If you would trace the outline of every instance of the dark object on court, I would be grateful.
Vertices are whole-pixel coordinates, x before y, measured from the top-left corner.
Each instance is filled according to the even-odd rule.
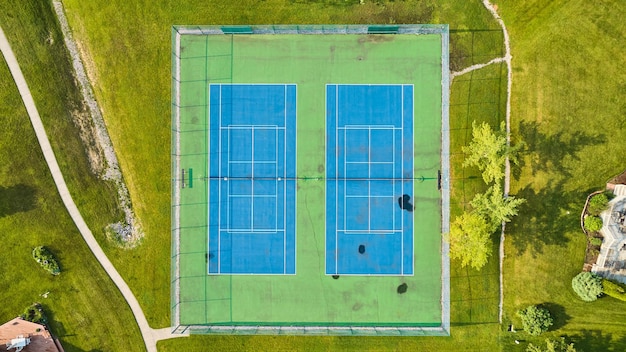
[[[208,259],[212,259],[216,256],[212,253],[209,253],[208,255]]]
[[[407,292],[408,286],[406,283],[403,283],[397,287],[397,293],[399,294],[403,294]]]
[[[364,254],[365,252],[365,247],[364,245],[360,245],[359,244],[358,251],[360,254]]]
[[[438,170],[438,190],[441,190],[441,185],[442,177],[441,170]]]
[[[336,280],[339,279],[340,276],[338,275],[332,275],[332,278]]]
[[[410,212],[412,212],[414,208],[412,204],[410,202],[411,197],[407,194],[402,195],[404,196],[398,198],[398,203],[401,209],[406,210]]]

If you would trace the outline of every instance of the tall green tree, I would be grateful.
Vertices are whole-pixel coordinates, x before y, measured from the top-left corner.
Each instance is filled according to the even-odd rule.
[[[550,313],[547,309],[533,305],[531,305],[524,309],[517,312],[517,314],[521,319],[524,330],[531,335],[537,336],[546,331],[553,325],[553,319]]]
[[[572,280],[572,288],[578,295],[581,299],[587,302],[591,302],[597,300],[598,297],[602,295],[603,291],[602,278],[596,274],[589,272],[582,272],[575,276]]]
[[[474,198],[470,203],[476,212],[489,220],[490,225],[493,226],[493,231],[503,222],[510,222],[512,218],[518,214],[518,207],[526,201],[512,196],[504,197],[502,189],[499,184],[494,184],[484,193],[477,193]]]
[[[546,339],[546,347],[532,345],[532,343],[528,345],[526,352],[576,352],[576,350],[573,343],[567,344],[564,338],[554,340]]]
[[[463,147],[463,152],[467,154],[463,166],[475,166],[482,171],[483,180],[487,183],[498,183],[503,179],[505,171],[505,163],[507,156],[512,163],[517,163],[516,153],[523,146],[520,144],[513,146],[507,144],[505,126],[504,121],[501,125],[499,130],[495,131],[485,122],[478,124],[473,121],[472,128],[472,140],[468,146]]]
[[[461,260],[462,267],[469,265],[476,269],[481,269],[486,263],[492,252],[492,248],[490,238],[492,228],[483,216],[475,212],[469,212],[457,217],[451,225],[449,237],[450,249],[450,254],[451,258]]]

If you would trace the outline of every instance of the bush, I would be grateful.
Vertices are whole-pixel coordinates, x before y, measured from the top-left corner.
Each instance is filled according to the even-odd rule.
[[[602,282],[603,289],[603,293],[608,296],[615,298],[619,300],[626,301],[626,289],[623,284],[612,281],[607,279],[603,279]]]
[[[591,232],[595,232],[599,231],[602,227],[603,223],[601,218],[597,216],[586,216],[584,220],[584,228]]]
[[[39,247],[34,248],[32,254],[33,258],[47,271],[54,275],[60,275],[60,269],[58,264],[56,260],[52,254],[49,250],[42,246],[37,246]]]
[[[531,305],[524,309],[517,312],[517,315],[521,318],[523,327],[526,332],[532,335],[539,335],[549,329],[549,327],[553,325],[553,319],[550,313],[547,309]]]
[[[38,303],[33,303],[32,305],[25,309],[23,313],[20,317],[25,320],[31,322],[42,324],[47,324],[47,318],[43,310],[42,306]]]
[[[591,302],[596,300],[603,292],[602,282],[602,278],[595,274],[590,272],[582,272],[573,278],[572,283],[572,288],[578,295],[581,299],[587,302]]]
[[[603,242],[602,238],[596,237],[590,237],[589,239],[589,243],[594,246],[601,246],[602,242]]]
[[[598,215],[607,208],[609,199],[608,198],[606,194],[602,193],[600,194],[595,195],[590,199],[587,210],[589,214],[594,215]]]

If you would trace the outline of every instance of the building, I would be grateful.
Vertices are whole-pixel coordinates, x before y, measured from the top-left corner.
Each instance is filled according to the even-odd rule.
[[[44,325],[39,324],[27,321],[18,317],[0,326],[0,351],[19,352],[64,352],[63,348],[58,340],[53,338]]]
[[[600,231],[603,236],[603,241],[599,255],[595,265],[590,270],[606,278],[626,283],[626,184],[613,185],[613,191],[615,196],[609,203],[608,209],[602,212],[600,215],[603,221],[603,226]]]

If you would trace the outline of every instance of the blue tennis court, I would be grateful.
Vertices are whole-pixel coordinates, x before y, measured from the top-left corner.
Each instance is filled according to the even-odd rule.
[[[327,148],[326,159],[327,170],[326,193],[326,275],[413,275],[413,208],[412,204],[413,188],[413,85],[326,85]]]
[[[296,180],[296,85],[290,84],[210,84],[209,88],[210,104],[209,209],[208,274],[295,274],[296,230]]]

